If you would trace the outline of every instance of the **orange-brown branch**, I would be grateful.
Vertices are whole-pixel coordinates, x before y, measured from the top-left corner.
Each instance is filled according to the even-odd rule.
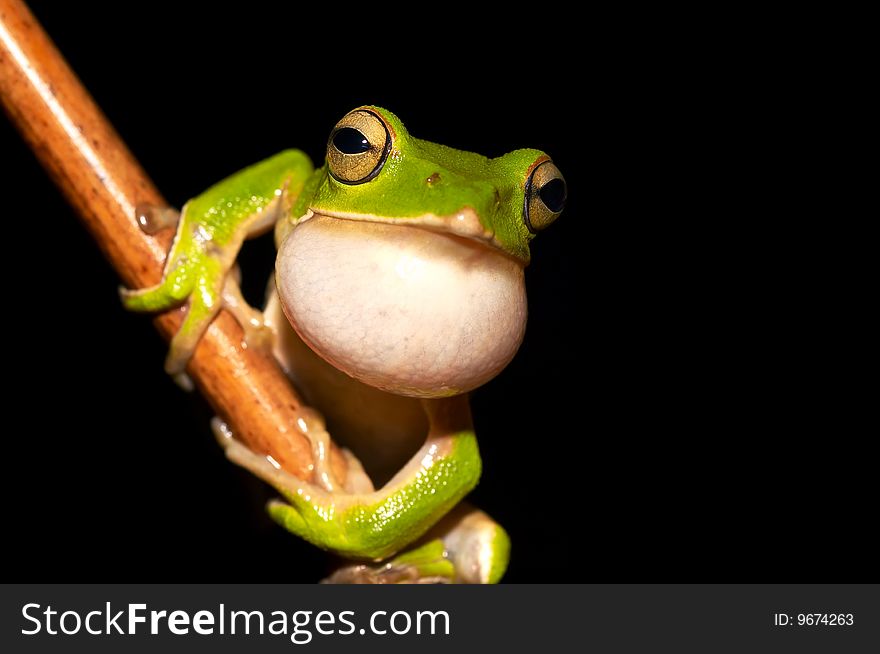
[[[162,197],[22,1],[0,0],[0,96],[5,110],[48,172],[60,187],[127,286],[138,288],[158,282],[172,234],[168,230],[155,236],[146,235],[135,222],[135,206],[139,203],[165,204]],[[309,479],[312,459],[309,441],[294,427],[299,399],[272,357],[264,353],[241,348],[242,330],[229,314],[222,311],[198,346],[187,370],[212,407],[230,424],[236,436],[254,450],[270,454],[291,473]],[[173,311],[156,318],[155,325],[167,341],[180,325],[181,311]],[[336,450],[332,459],[337,473],[344,476],[342,459]]]

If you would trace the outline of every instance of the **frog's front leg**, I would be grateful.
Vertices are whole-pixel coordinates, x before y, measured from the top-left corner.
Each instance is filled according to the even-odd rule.
[[[423,535],[476,485],[481,471],[481,463],[466,396],[424,402],[430,421],[430,431],[425,443],[405,467],[381,489],[370,492],[331,492],[321,485],[301,480],[286,472],[265,456],[258,455],[233,438],[222,439],[228,458],[249,470],[275,487],[287,501],[272,501],[268,508],[271,517],[293,533],[318,546],[347,557],[377,561],[391,556]]]
[[[157,313],[186,303],[187,311],[183,324],[172,340],[165,369],[174,376],[182,373],[192,353],[211,321],[224,305],[228,306],[244,328],[246,335],[252,335],[261,326],[238,292],[237,281],[229,275],[244,240],[269,229],[284,215],[312,172],[312,164],[301,151],[288,150],[233,175],[186,203],[179,218],[177,232],[163,271],[162,279],[156,286],[135,290],[123,289],[121,293],[126,309]],[[173,222],[174,212],[142,211],[138,212],[138,220],[146,230]]]

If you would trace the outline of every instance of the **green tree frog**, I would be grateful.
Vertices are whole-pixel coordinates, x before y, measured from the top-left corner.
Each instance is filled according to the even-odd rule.
[[[283,498],[268,505],[270,516],[291,532],[316,545],[357,561],[333,575],[336,581],[419,581],[498,582],[507,566],[510,543],[504,530],[484,513],[463,504],[452,510],[479,481],[481,463],[466,394],[499,373],[517,352],[525,330],[526,304],[523,270],[530,260],[529,241],[561,215],[568,191],[560,171],[544,152],[524,148],[493,159],[414,138],[391,111],[367,105],[347,113],[330,132],[324,165],[316,170],[303,152],[290,149],[230,176],[186,203],[180,213],[154,207],[141,213],[142,224],[157,227],[176,221],[179,226],[159,285],[121,293],[130,310],[155,312],[186,304],[187,314],[170,347],[165,369],[179,377],[206,327],[221,308],[228,308],[244,327],[246,342],[268,346],[310,405],[293,426],[311,439],[315,461],[312,479],[302,480],[286,472],[270,457],[249,450],[218,420],[214,428],[229,458],[273,485]],[[240,294],[236,258],[244,240],[273,228],[278,249],[275,277],[263,312],[248,306]],[[345,479],[335,479],[327,459],[330,432],[345,448],[348,470]]]

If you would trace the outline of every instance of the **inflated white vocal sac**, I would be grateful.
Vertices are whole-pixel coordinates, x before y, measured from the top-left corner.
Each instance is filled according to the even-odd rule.
[[[441,397],[472,390],[500,372],[516,353],[523,337],[527,315],[523,265],[487,245],[419,227],[341,219],[315,215],[290,232],[278,254],[276,265],[277,288],[285,313],[300,337],[326,361],[358,380],[393,393],[419,397]]]

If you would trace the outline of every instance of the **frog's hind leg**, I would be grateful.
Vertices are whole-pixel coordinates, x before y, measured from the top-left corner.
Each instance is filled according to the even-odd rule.
[[[499,582],[505,571],[509,560],[510,540],[504,529],[488,515],[465,502],[461,502],[411,547],[387,560],[376,563],[353,562],[344,564],[321,583],[335,584],[430,584],[445,583],[494,584]]]

